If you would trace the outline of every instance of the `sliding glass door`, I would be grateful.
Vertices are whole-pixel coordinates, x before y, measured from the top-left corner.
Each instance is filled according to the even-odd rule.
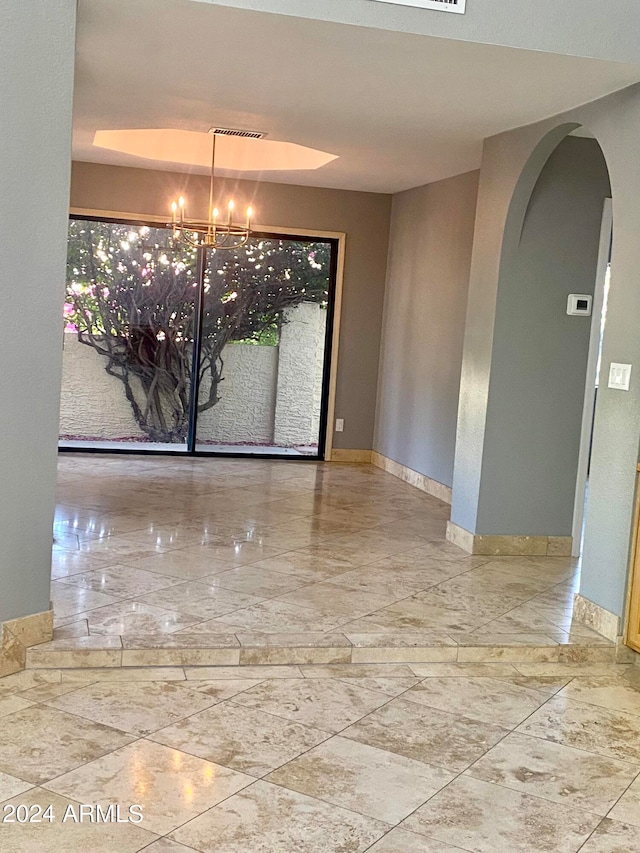
[[[171,229],[144,224],[73,218],[69,230],[67,294],[64,310],[64,347],[60,442],[64,449],[140,450],[322,458],[322,438],[325,428],[337,241],[254,234],[246,246],[231,250],[195,250],[173,242]]]
[[[64,306],[63,371],[60,434],[60,446],[77,448],[186,450],[188,444],[193,351],[192,346],[198,283],[196,251],[173,246],[169,229],[137,224],[71,219],[69,231],[66,302]]]
[[[261,236],[253,236],[247,245],[237,250],[208,251],[204,282],[201,332],[196,447],[201,451],[240,453],[319,456],[328,317],[332,274],[332,243]]]

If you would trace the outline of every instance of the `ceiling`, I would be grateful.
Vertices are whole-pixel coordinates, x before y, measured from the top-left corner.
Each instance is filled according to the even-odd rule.
[[[544,118],[640,81],[640,66],[578,58],[336,24],[180,0],[79,0],[73,146],[74,160],[206,173],[201,157],[153,160],[154,148],[136,147],[137,155],[94,145],[95,132],[139,129],[205,132],[213,125],[266,132],[268,141],[289,143],[333,154],[336,158],[317,167],[260,170],[250,169],[220,168],[220,174],[296,184],[392,193],[478,168],[484,137]]]

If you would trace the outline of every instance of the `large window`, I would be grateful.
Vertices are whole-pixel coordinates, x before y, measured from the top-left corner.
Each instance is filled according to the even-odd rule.
[[[128,449],[321,457],[326,411],[326,392],[335,269],[336,241],[286,237],[269,234],[254,235],[246,246],[232,250],[195,250],[173,241],[171,230],[148,224],[72,218],[69,229],[67,292],[64,308],[64,358],[60,440],[63,448]]]

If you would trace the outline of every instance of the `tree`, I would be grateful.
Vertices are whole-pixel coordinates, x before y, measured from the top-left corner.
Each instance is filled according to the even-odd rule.
[[[121,381],[138,426],[152,441],[184,443],[187,435],[194,349],[195,307],[198,291],[198,251],[174,242],[169,229],[76,219],[70,222],[67,273],[66,330],[76,332],[80,342],[91,347],[106,359],[105,372]],[[275,343],[287,309],[304,302],[327,303],[330,265],[330,244],[255,238],[243,248],[207,251],[203,283],[203,308],[199,380],[198,413],[211,408],[220,400],[224,348],[231,342]]]

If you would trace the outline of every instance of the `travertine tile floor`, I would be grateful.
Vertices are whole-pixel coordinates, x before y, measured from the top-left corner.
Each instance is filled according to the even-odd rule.
[[[29,650],[29,670],[0,680],[0,852],[5,853],[134,853],[506,853],[633,853],[640,850],[640,669],[614,662],[614,647],[570,620],[577,568],[570,559],[471,559],[444,541],[447,507],[371,467],[212,460],[82,457],[61,458],[53,588],[57,617],[56,640]],[[119,805],[122,823],[75,821],[80,806]],[[131,805],[142,806],[142,823],[125,822]],[[49,804],[51,821],[32,822]]]
[[[590,664],[432,663],[410,664],[69,669],[28,670],[0,680],[0,849],[5,853],[134,853],[365,853],[635,853],[640,847],[640,671],[632,665]],[[107,812],[109,804],[118,804],[122,823],[77,821],[80,804]],[[141,823],[126,822],[133,804],[141,808]],[[16,816],[38,818],[50,805],[49,820],[18,822]]]
[[[578,564],[569,558],[471,558],[444,539],[449,507],[373,467],[251,460],[67,455],[61,457],[53,566],[52,598],[56,616],[55,642],[30,651],[28,666],[204,665],[512,660],[611,662],[616,650],[599,635],[572,622],[572,599],[577,586]]]

